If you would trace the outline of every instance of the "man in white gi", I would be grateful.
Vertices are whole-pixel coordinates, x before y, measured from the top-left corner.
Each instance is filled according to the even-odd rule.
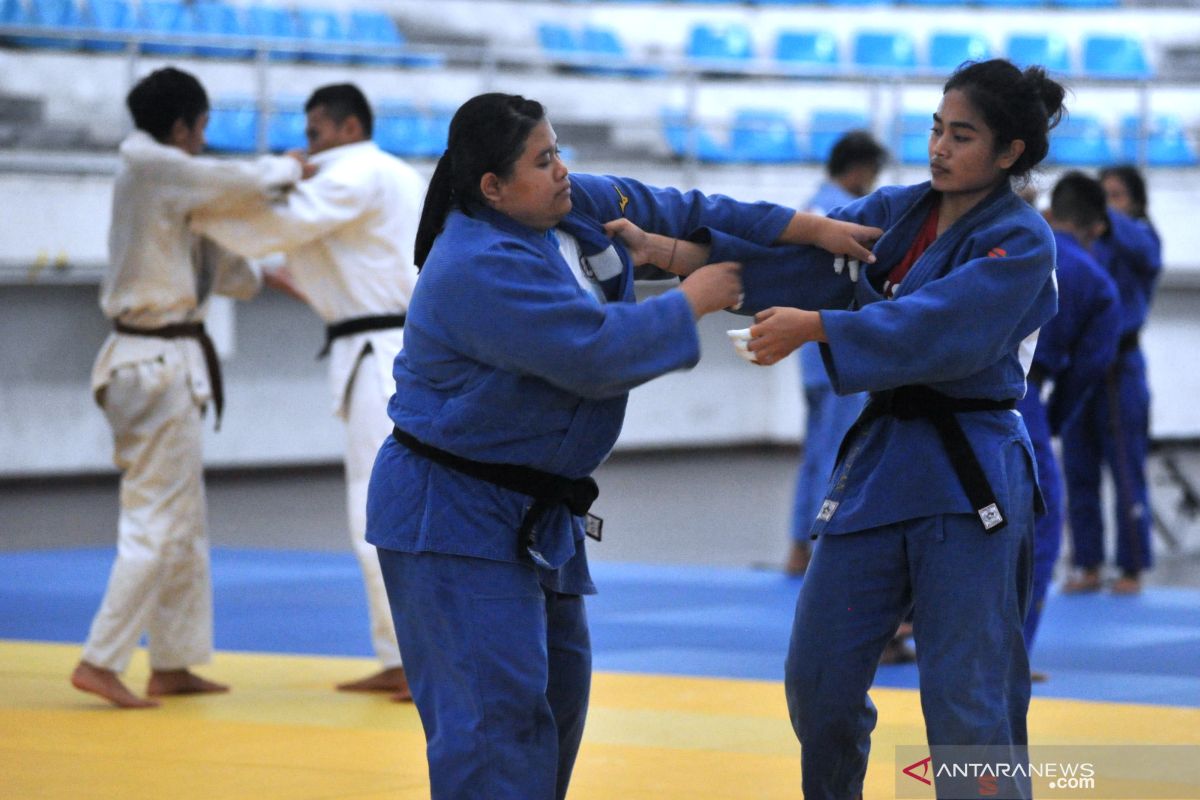
[[[317,89],[306,103],[308,155],[318,174],[299,184],[281,198],[232,215],[215,211],[194,217],[193,228],[243,256],[258,258],[284,252],[287,266],[267,272],[268,281],[305,300],[327,325],[326,349],[330,358],[329,374],[334,413],[346,422],[345,474],[350,535],[366,584],[372,641],[383,670],[368,677],[337,686],[344,691],[389,691],[397,701],[410,698],[375,549],[365,541],[367,484],[378,448],[393,428],[385,410],[393,388],[391,365],[403,342],[403,322],[417,274],[413,261],[413,246],[425,188],[424,180],[409,165],[387,154],[371,141],[373,116],[364,94],[353,84],[335,84]]]
[[[270,157],[248,162],[202,158],[209,107],[206,93],[195,76],[167,67],[144,78],[128,93],[127,104],[137,129],[120,144],[121,163],[114,187],[108,270],[101,286],[101,307],[115,325],[97,357],[90,384],[114,434],[114,461],[121,471],[118,552],[101,606],[94,619],[80,661],[70,677],[74,686],[124,708],[156,707],[154,696],[228,690],[191,672],[191,667],[209,661],[212,650],[212,606],[202,458],[202,415],[211,399],[219,423],[223,403],[219,364],[203,325],[209,295],[215,292],[243,298],[255,294],[261,281],[245,262],[189,231],[189,216],[201,209],[229,209],[267,196],[301,179],[305,170],[295,157]],[[151,673],[144,698],[133,693],[120,678],[143,634],[147,636]]]

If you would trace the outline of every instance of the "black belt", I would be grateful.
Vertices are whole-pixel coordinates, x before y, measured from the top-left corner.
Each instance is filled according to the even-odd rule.
[[[116,320],[113,325],[118,333],[167,339],[184,338],[192,338],[199,342],[204,355],[215,411],[215,427],[219,431],[224,405],[224,392],[220,364],[214,344],[201,322],[179,323],[150,328],[135,327]]]
[[[588,535],[599,541],[602,520],[587,513],[599,492],[597,484],[591,477],[571,479],[523,465],[483,462],[468,459],[426,444],[398,428],[394,428],[392,435],[397,442],[416,453],[434,462],[466,475],[533,498],[534,502],[525,514],[518,532],[518,541],[528,547],[534,545],[535,539],[534,527],[545,512],[555,505],[565,505],[574,516],[588,516]]]
[[[1137,329],[1121,336],[1118,342],[1118,354],[1122,355],[1139,348],[1139,335],[1140,333]]]
[[[318,354],[318,359],[327,356],[334,340],[343,337],[370,331],[397,328],[402,328],[406,320],[406,313],[375,315],[351,318],[335,323],[326,326],[326,335],[323,347]]]
[[[838,456],[840,462],[851,439],[868,424],[881,416],[890,415],[902,420],[926,418],[934,425],[958,479],[987,532],[993,532],[1005,526],[1007,521],[974,451],[955,415],[957,413],[1015,409],[1015,401],[949,397],[925,386],[907,386],[883,392],[872,393],[870,401],[843,440]]]

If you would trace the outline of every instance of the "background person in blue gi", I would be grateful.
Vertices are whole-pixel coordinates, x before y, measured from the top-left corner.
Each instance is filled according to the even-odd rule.
[[[211,400],[219,420],[222,402],[219,362],[202,324],[213,292],[246,299],[259,289],[259,277],[247,263],[188,230],[189,215],[201,209],[232,208],[269,195],[301,179],[304,170],[298,160],[283,156],[240,161],[202,157],[209,107],[206,92],[194,75],[166,67],[138,81],[126,99],[136,128],[120,145],[120,165],[114,184],[107,271],[101,286],[101,308],[115,326],[98,354],[92,373],[92,390],[112,429],[115,465],[121,470],[117,554],[103,599],[70,682],[126,709],[155,706],[157,702],[136,695],[119,679],[144,632],[147,638],[151,672],[148,695],[225,691],[226,687],[195,675],[189,668],[209,661],[212,651],[212,608],[202,454],[202,414]]]
[[[1030,672],[1022,635],[1031,578],[1034,516],[1039,506],[1033,451],[1015,402],[1023,393],[1037,329],[1055,314],[1054,240],[1046,221],[1011,188],[1047,155],[1049,130],[1061,116],[1064,90],[1036,66],[1023,72],[1005,60],[967,64],[947,80],[928,140],[931,181],[910,187],[885,187],[832,215],[886,230],[873,249],[875,261],[860,273],[812,248],[776,248],[750,258],[742,244],[717,231],[708,232],[711,259],[741,253],[746,308],[760,308],[747,349],[761,364],[774,364],[805,342],[818,341],[834,387],[840,393],[871,391],[871,400],[845,439],[813,532],[819,537],[798,599],[784,685],[793,726],[801,744],[804,797],[843,800],[861,795],[876,712],[868,694],[881,653],[905,615],[912,609],[924,717],[935,766],[948,756],[945,746],[995,747],[1019,760],[1026,743]],[[937,782],[939,797],[979,790]],[[999,786],[1002,797],[1023,794],[1027,786]]]
[[[834,392],[823,363],[818,344],[810,343],[799,348],[801,386],[806,407],[805,439],[802,459],[796,481],[791,530],[792,543],[784,571],[790,575],[802,575],[807,568],[810,556],[809,532],[818,512],[841,439],[861,411],[866,399],[863,393],[840,396]],[[887,151],[867,131],[851,131],[842,136],[832,147],[826,164],[827,178],[805,205],[804,211],[824,215],[870,193],[887,159]]]
[[[713,265],[693,273],[677,289],[635,304],[632,281],[633,257],[607,235],[603,223],[621,218],[676,237],[707,224],[763,246],[776,240],[817,241],[840,252],[870,255],[860,243],[880,232],[774,206],[646,187],[631,179],[569,175],[541,105],[513,95],[486,94],[466,102],[452,118],[448,146],[430,182],[416,247],[416,263],[423,266],[406,322],[405,347],[395,364],[396,391],[388,408],[396,429],[377,456],[368,499],[368,539],[377,545],[410,684],[425,730],[434,800],[548,800],[565,796],[586,718],[591,668],[590,645],[582,595],[593,593],[584,546],[584,514],[597,491],[589,474],[607,457],[621,430],[628,390],[659,375],[695,364],[699,357],[696,318],[737,302],[740,287],[735,264]]]
[[[1046,595],[1060,551],[1063,522],[1063,502],[1059,466],[1052,447],[1052,437],[1060,435],[1064,425],[1079,412],[1116,355],[1120,310],[1115,283],[1089,252],[1090,245],[1108,228],[1105,193],[1098,181],[1078,171],[1065,173],[1054,186],[1046,217],[1054,232],[1059,303],[1057,314],[1040,329],[1027,389],[1017,406],[1023,417],[1036,455],[1039,483],[1047,511],[1035,524],[1033,580],[1030,607],[1024,623],[1026,650],[1032,650]],[[1045,680],[1045,673],[1033,672],[1034,680]]]
[[[360,564],[366,590],[372,646],[383,669],[367,677],[338,685],[343,690],[391,692],[397,701],[410,698],[375,548],[365,540],[367,486],[377,450],[392,428],[385,409],[391,393],[391,364],[402,346],[404,317],[417,275],[412,250],[425,187],[423,179],[409,165],[382,151],[371,139],[374,118],[364,94],[352,83],[319,87],[306,102],[309,163],[319,171],[274,202],[263,201],[232,214],[195,214],[192,226],[243,256],[261,258],[273,253],[285,253],[286,265],[264,274],[279,287],[308,303],[326,324],[329,383],[334,414],[345,422],[346,444],[344,460],[349,537]]]
[[[1066,427],[1063,434],[1063,462],[1072,544],[1072,562],[1079,572],[1062,586],[1065,592],[1098,591],[1102,586],[1101,568],[1105,560],[1104,524],[1100,491],[1102,465],[1107,465],[1112,475],[1116,498],[1116,562],[1121,574],[1111,587],[1115,594],[1132,594],[1140,591],[1140,573],[1152,566],[1151,531],[1145,464],[1148,450],[1150,399],[1145,360],[1139,345],[1140,331],[1146,321],[1162,263],[1160,238],[1148,218],[1145,184],[1135,167],[1123,166],[1101,171],[1101,182],[1109,199],[1108,230],[1094,243],[1093,253],[1117,283],[1122,315],[1117,358],[1074,422]]]

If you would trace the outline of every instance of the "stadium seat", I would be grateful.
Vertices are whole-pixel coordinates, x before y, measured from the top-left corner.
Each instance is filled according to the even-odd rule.
[[[981,35],[976,33],[936,31],[930,34],[929,47],[929,65],[935,71],[941,73],[950,73],[964,62],[984,60],[990,57],[990,47],[986,39]]]
[[[1198,162],[1196,149],[1189,139],[1183,123],[1177,116],[1161,114],[1152,116],[1147,122],[1144,154],[1139,146],[1143,136],[1140,117],[1136,115],[1125,116],[1121,124],[1121,150],[1123,160],[1136,163],[1143,162],[1150,166],[1195,166]]]
[[[248,153],[256,151],[260,114],[254,102],[249,100],[243,101],[226,101],[213,104],[206,133],[207,144],[210,149],[219,152]]]
[[[894,147],[896,156],[903,164],[927,164],[929,160],[929,144],[930,132],[933,124],[932,115],[928,112],[906,112],[901,116],[899,123],[898,140]]]
[[[401,157],[424,155],[426,148],[424,144],[424,123],[418,110],[410,104],[402,103],[381,103],[376,112],[373,138],[380,148],[388,152]]]
[[[1065,38],[1057,34],[1015,33],[1010,35],[1007,41],[1006,52],[1009,59],[1022,68],[1034,65],[1042,66],[1052,73],[1066,74],[1072,72],[1070,53]]]
[[[25,0],[29,5],[24,5],[18,0],[5,4],[0,14],[0,19],[5,24],[17,26],[34,26],[55,29],[66,35],[82,26],[82,18],[72,0]],[[26,47],[61,50],[78,48],[81,43],[79,39],[67,36],[6,36],[8,42]]]
[[[1123,78],[1136,79],[1149,77],[1150,72],[1140,40],[1131,36],[1102,34],[1085,36],[1083,42],[1083,71],[1086,76],[1100,78]]]
[[[1115,8],[1120,6],[1120,0],[1050,0],[1052,6],[1067,8],[1085,8],[1089,9],[1094,8]]]
[[[861,70],[873,72],[908,72],[916,68],[915,44],[909,33],[898,31],[863,31],[856,34],[853,43],[853,65]]]
[[[834,72],[839,66],[839,54],[837,41],[834,35],[827,31],[782,30],[778,35],[775,56],[780,65],[788,69],[794,69],[809,72]]]
[[[632,77],[656,77],[665,74],[662,69],[651,66],[639,66],[631,64],[629,53],[616,31],[611,28],[585,25],[580,33],[579,46],[582,53],[595,61],[584,70],[600,74],[617,74]]]
[[[684,158],[693,157],[701,161],[719,163],[732,161],[730,149],[719,142],[700,123],[690,123],[685,112],[677,110],[668,110],[663,113],[663,131],[669,150],[674,156]]]
[[[571,28],[564,24],[543,22],[537,26],[537,38],[543,54],[552,59],[569,61],[577,59],[581,49],[580,44]]]
[[[193,4],[196,34],[210,36],[216,39],[223,37],[238,37],[247,35],[238,9],[226,3],[212,0]],[[249,58],[254,55],[254,50],[242,47],[233,47],[214,44],[196,46],[196,54],[208,57]]]
[[[687,57],[697,64],[709,66],[732,66],[741,63],[749,62],[753,57],[753,44],[749,30],[746,26],[739,24],[717,25],[700,23],[693,26],[686,50]]]
[[[147,0],[140,3],[137,32],[144,39],[139,49],[144,53],[163,55],[189,55],[195,50],[191,45],[164,43],[164,38],[174,36],[190,36],[196,34],[195,21],[191,7],[172,0]]]
[[[338,13],[330,9],[307,7],[298,7],[296,11],[297,31],[300,37],[307,41],[307,45],[301,52],[302,60],[323,63],[346,63],[350,61],[350,52],[344,47],[348,42],[345,28]],[[341,51],[329,52],[326,47],[343,47]]]
[[[1114,159],[1105,128],[1101,121],[1095,117],[1081,114],[1076,114],[1065,118],[1051,133],[1050,146],[1048,160],[1057,164],[1074,166],[1110,164]]]
[[[354,61],[365,64],[396,65],[404,63],[405,57],[397,50],[403,47],[405,40],[392,17],[382,11],[354,10],[350,12],[346,39],[351,43],[364,46],[364,52],[356,52],[353,57]],[[386,53],[370,52],[374,48],[389,48],[398,51]]]
[[[787,163],[802,160],[802,151],[797,141],[794,128],[786,113],[781,111],[742,109],[735,114],[730,141],[730,157],[734,160],[761,163]]]
[[[273,40],[294,40],[299,36],[295,18],[289,10],[282,7],[257,5],[248,7],[245,12],[246,33],[262,41],[268,46],[270,60],[295,60],[299,58],[299,53],[293,50],[279,49],[271,44]]]
[[[851,130],[870,130],[870,120],[865,112],[822,110],[817,110],[812,113],[810,121],[809,156],[812,160],[822,163],[826,161],[833,146],[841,135]]]
[[[284,104],[276,106],[268,118],[267,133],[267,144],[269,149],[274,152],[279,152],[297,149],[303,149],[307,147],[307,140],[305,135],[306,121],[306,114],[299,105]]]
[[[976,0],[981,6],[993,8],[1023,8],[1040,7],[1045,5],[1048,0]]]

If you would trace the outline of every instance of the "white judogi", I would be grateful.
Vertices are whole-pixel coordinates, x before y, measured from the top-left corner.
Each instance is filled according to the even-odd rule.
[[[193,228],[238,253],[253,258],[283,252],[293,279],[314,310],[328,324],[358,317],[405,313],[417,275],[413,260],[413,249],[425,188],[424,180],[409,165],[381,151],[372,141],[365,141],[331,148],[310,157],[319,170],[313,178],[301,182],[278,201],[240,210],[236,216],[216,210],[194,217]],[[393,427],[385,410],[393,389],[391,366],[404,341],[402,328],[362,332],[335,340],[330,350],[329,381],[334,413],[345,421],[347,436],[345,463],[349,532],[364,575],[374,649],[385,667],[399,666],[401,661],[375,549],[365,541],[366,488],[378,448]]]
[[[114,438],[114,461],[121,471],[118,551],[105,595],[84,647],[83,660],[101,668],[124,671],[143,633],[147,633],[151,669],[180,669],[208,661],[212,648],[212,619],[201,446],[201,411],[212,395],[201,347],[194,338],[171,339],[114,333],[105,340],[94,366],[90,385],[110,424]],[[211,292],[245,298],[256,293],[260,280],[246,262],[189,232],[188,215],[201,208],[230,208],[262,197],[300,179],[301,167],[293,158],[277,157],[237,162],[192,156],[136,130],[120,145],[121,167],[115,180],[108,269],[101,286],[101,307],[108,318],[142,329],[203,320]]]

